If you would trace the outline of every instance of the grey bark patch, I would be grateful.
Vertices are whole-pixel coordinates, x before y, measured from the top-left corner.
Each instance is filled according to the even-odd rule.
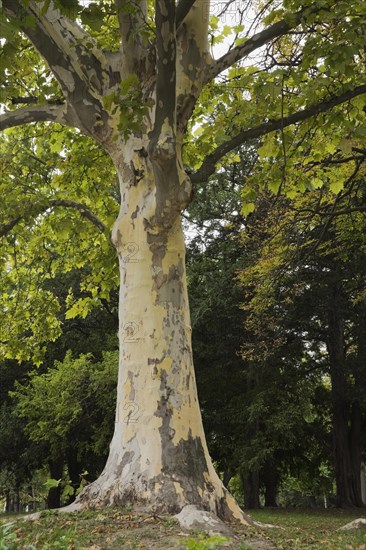
[[[197,437],[192,437],[190,429],[186,440],[182,439],[175,445],[171,440],[171,425],[173,409],[171,398],[173,391],[167,384],[167,373],[162,369],[161,376],[161,398],[157,411],[155,415],[162,418],[162,424],[159,430],[164,451],[162,454],[163,471],[165,475],[182,483],[183,489],[187,496],[192,492],[191,499],[196,492],[196,487],[204,488],[204,473],[207,472],[207,465],[204,450],[201,439]],[[192,500],[188,497],[188,501]]]
[[[338,530],[351,530],[353,529],[366,530],[366,518],[359,518],[339,528]]]
[[[132,451],[126,451],[123,456],[122,460],[118,465],[115,470],[116,479],[120,479],[121,476],[124,468],[126,465],[131,463],[135,453]]]
[[[199,507],[195,505],[187,505],[182,509],[180,513],[174,516],[178,520],[181,527],[188,530],[201,531],[206,532],[210,535],[218,534],[230,537],[236,537],[235,533],[222,521],[217,516],[211,512],[199,509]]]
[[[130,401],[134,401],[135,399],[135,391],[134,382],[133,377],[134,379],[134,374],[132,371],[128,371],[128,378],[130,382],[130,386],[131,386],[129,397]]]

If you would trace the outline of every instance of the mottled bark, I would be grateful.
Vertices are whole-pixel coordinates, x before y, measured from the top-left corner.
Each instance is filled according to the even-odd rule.
[[[120,268],[120,320],[119,324],[120,356],[115,430],[106,467],[98,480],[86,488],[77,499],[75,506],[103,506],[118,503],[134,503],[154,510],[175,513],[187,504],[195,504],[227,519],[244,519],[243,514],[214,471],[207,449],[198,401],[192,355],[191,332],[185,269],[185,248],[179,213],[175,209],[175,218],[164,215],[168,210],[158,208],[155,159],[145,154],[147,143],[133,139],[124,149],[124,155],[115,154],[114,161],[120,177],[121,197],[121,209],[112,233],[112,238],[117,250]]]
[[[112,156],[120,181],[121,207],[112,235],[119,259],[121,282],[119,313],[120,362],[115,430],[106,467],[99,479],[86,488],[71,507],[76,508],[133,502],[154,510],[177,512],[186,504],[196,504],[225,518],[246,520],[239,507],[223,486],[212,465],[205,440],[198,401],[192,358],[191,335],[185,268],[185,246],[180,221],[181,213],[191,199],[191,182],[184,170],[181,149],[187,124],[205,82],[217,72],[208,73],[212,64],[208,44],[208,20],[209,2],[182,0],[176,10],[175,0],[157,0],[156,7],[154,44],[147,41],[142,32],[146,24],[147,4],[145,0],[135,1],[133,10],[127,10],[124,0],[116,0],[121,42],[119,51],[107,52],[98,48],[95,41],[87,32],[54,8],[52,1],[43,11],[35,1],[2,0],[7,17],[21,20],[22,29],[42,56],[60,85],[65,101],[62,105],[44,107],[33,105],[3,116],[1,123],[3,128],[29,121],[52,120],[74,126],[100,144]],[[124,99],[135,98],[136,90],[131,94],[120,84],[133,74],[138,84],[136,108],[141,114],[137,128],[130,106],[125,108]],[[232,63],[248,51],[235,49],[234,59],[225,58],[224,63]],[[48,506],[59,506],[57,490],[53,490]],[[51,477],[59,479],[62,473],[54,467]],[[31,14],[35,23],[27,26],[26,22]]]

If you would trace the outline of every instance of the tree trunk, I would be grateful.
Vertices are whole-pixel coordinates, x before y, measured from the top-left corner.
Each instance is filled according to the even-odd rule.
[[[347,386],[344,341],[344,324],[338,299],[341,294],[341,290],[336,283],[333,292],[333,297],[328,314],[328,337],[327,346],[329,355],[331,382],[333,438],[336,485],[337,490],[336,505],[343,508],[359,506],[361,501],[361,485],[354,480],[361,478],[361,462],[358,456],[357,448],[359,444],[359,430],[355,423],[351,431],[349,427],[351,422],[349,400],[347,396]],[[352,420],[357,422],[357,417]],[[356,451],[356,455],[352,454]]]
[[[259,476],[258,472],[250,472],[250,473],[242,477],[242,482],[244,494],[244,505],[245,509],[260,509],[259,486]]]
[[[277,507],[277,494],[280,477],[274,464],[272,463],[267,463],[261,472],[261,479],[264,485],[265,489],[265,495],[264,493],[265,500],[264,507]]]
[[[361,469],[361,493],[363,505],[365,505],[366,507],[366,468],[364,463],[363,462]]]
[[[171,223],[163,224],[156,220],[164,220],[164,201],[156,190],[155,182],[160,170],[152,170],[143,146],[133,142],[130,158],[126,161],[126,148],[123,159],[116,162],[121,184],[121,210],[111,235],[118,252],[120,271],[119,331],[120,353],[115,429],[106,466],[98,479],[83,490],[77,499],[75,506],[102,506],[120,503],[134,503],[161,512],[176,513],[188,504],[195,504],[227,519],[237,518],[243,520],[243,514],[235,501],[225,488],[213,468],[206,444],[198,401],[192,357],[191,330],[185,267],[185,245],[179,214]],[[170,193],[169,181],[163,181],[159,187]],[[160,177],[167,180],[168,169]],[[170,195],[165,203],[174,201]]]
[[[9,490],[6,490],[5,493],[5,502],[3,510],[5,513],[9,513],[11,512],[10,508],[11,502],[10,498],[10,494]]]
[[[71,449],[68,454],[67,459],[67,465],[68,473],[73,490],[73,494],[68,496],[68,503],[72,503],[75,500],[76,492],[80,485],[81,479],[81,474],[83,470],[82,466],[77,459],[77,453],[75,449]]]
[[[362,424],[362,414],[360,404],[357,400],[352,404],[351,415],[350,438],[351,471],[352,481],[352,489],[354,501],[354,505],[360,507],[364,506],[362,498],[361,478],[362,466],[362,446],[361,442]]]
[[[61,504],[61,487],[59,486],[57,487],[51,487],[48,492],[46,505],[47,509],[52,509],[59,508]],[[63,472],[63,461],[49,461],[49,467],[50,477],[56,480],[61,479]]]

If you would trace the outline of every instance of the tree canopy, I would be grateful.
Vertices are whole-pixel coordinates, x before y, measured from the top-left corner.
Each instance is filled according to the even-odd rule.
[[[14,301],[14,290],[3,294],[3,310],[7,320],[2,339],[3,354],[23,360],[32,352],[41,357],[42,342],[61,334],[56,314],[61,306],[40,281],[70,269],[67,258],[71,255],[73,265],[93,265],[91,274],[83,283],[86,295],[76,303],[70,294],[67,300],[69,315],[86,315],[95,302],[106,297],[116,283],[108,238],[108,231],[118,211],[118,191],[114,183],[113,168],[104,153],[92,141],[66,127],[81,125],[73,120],[68,104],[72,97],[71,84],[63,80],[63,69],[54,70],[55,60],[66,54],[70,78],[78,77],[78,93],[82,99],[92,93],[102,97],[102,107],[113,113],[120,131],[128,138],[150,107],[143,91],[148,78],[154,79],[152,71],[158,21],[154,6],[150,5],[143,19],[137,15],[139,8],[133,4],[128,8],[113,2],[99,2],[84,6],[79,2],[25,3],[4,0],[1,30],[3,41],[1,58],[3,112],[0,125],[5,128],[48,120],[59,121],[56,125],[32,125],[9,131],[2,137],[2,211],[0,232],[2,236],[3,288],[16,288],[17,297]],[[214,61],[208,51],[201,73],[202,91],[199,97],[192,98],[181,123],[185,126],[197,98],[197,103],[189,122],[190,135],[184,141],[184,162],[193,183],[207,179],[222,162],[237,161],[236,150],[243,142],[263,136],[259,152],[261,160],[244,190],[245,212],[253,210],[256,195],[262,187],[292,196],[298,192],[325,187],[340,193],[346,182],[358,172],[365,158],[365,89],[364,50],[365,8],[363,1],[271,2],[262,6],[254,2],[234,13],[230,1],[210,18],[211,47],[227,42],[230,50]],[[121,39],[127,52],[139,32],[139,48],[145,51],[146,75],[138,65],[119,67],[118,50]],[[109,84],[102,90],[86,91],[93,71],[109,74]],[[179,43],[179,29],[193,2],[182,2],[176,6],[175,25]],[[26,246],[26,266],[13,252]],[[21,315],[15,309],[19,303],[34,314]],[[52,42],[58,44],[54,53],[48,47]],[[129,25],[136,25],[137,31],[129,34]],[[46,300],[49,305],[45,311],[40,305]],[[16,344],[20,337],[23,343],[21,349]]]

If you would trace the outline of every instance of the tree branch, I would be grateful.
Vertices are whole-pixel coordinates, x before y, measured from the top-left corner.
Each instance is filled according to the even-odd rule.
[[[95,215],[87,208],[83,204],[78,202],[65,199],[53,199],[49,201],[49,206],[53,208],[59,206],[63,207],[76,209],[80,212],[81,216],[87,219],[93,223],[102,233],[106,233],[107,229],[106,225]]]
[[[31,1],[26,7],[18,0],[3,0],[2,2],[5,13],[10,19],[16,19],[20,24],[21,29],[46,61],[52,71],[59,82],[65,95],[74,91],[76,87],[93,86],[100,87],[101,77],[101,64],[99,59],[101,52],[97,53],[97,49],[94,39],[81,27],[55,9],[51,1],[47,11],[43,12],[41,4]],[[95,45],[95,47],[85,47],[82,42]],[[30,20],[34,22],[26,24],[21,22]],[[93,73],[99,77],[90,79]]]
[[[99,229],[101,233],[106,233],[107,229],[106,225],[95,215],[87,208],[83,204],[78,202],[65,199],[51,199],[47,204],[43,204],[42,206],[35,209],[34,215],[38,215],[45,212],[50,209],[61,207],[72,208],[80,212],[81,216],[90,221]],[[9,222],[1,226],[0,227],[0,238],[5,236],[22,220],[24,216],[18,216]]]
[[[8,234],[13,228],[16,225],[21,221],[22,217],[20,215],[9,222],[0,226],[0,238]]]
[[[115,0],[115,4],[117,12],[119,27],[123,50],[123,58],[122,62],[124,75],[134,73],[140,76],[146,76],[147,60],[148,49],[142,37],[142,31],[147,24],[147,0],[134,0],[130,3],[125,0]]]
[[[302,9],[295,14],[291,23],[284,20],[277,22],[265,29],[254,35],[242,44],[237,46],[229,51],[220,58],[212,63],[208,68],[204,80],[204,84],[208,83],[222,72],[267,43],[272,40],[288,33],[291,29],[296,27],[300,22],[304,14],[304,9]]]
[[[176,29],[178,29],[185,18],[194,4],[196,0],[180,0],[177,5],[176,8]]]
[[[217,147],[212,153],[207,156],[198,170],[190,176],[193,183],[205,181],[211,175],[215,172],[215,165],[220,159],[232,150],[248,141],[262,136],[271,132],[305,120],[311,117],[327,111],[338,105],[343,103],[353,98],[366,93],[366,85],[361,85],[351,90],[349,90],[339,95],[335,95],[318,103],[312,105],[300,111],[291,114],[286,117],[268,121],[252,128],[241,131],[235,136]]]
[[[56,122],[66,125],[73,125],[66,112],[66,104],[62,105],[54,105],[56,106],[47,105],[29,106],[10,111],[0,115],[0,131],[9,128],[29,123],[49,121]]]
[[[176,41],[175,18],[175,0],[156,0],[156,7],[155,17],[156,29],[156,69],[157,73],[156,82],[156,106],[154,127],[151,133],[151,139],[150,150],[154,158],[171,159],[175,154],[176,124]]]

